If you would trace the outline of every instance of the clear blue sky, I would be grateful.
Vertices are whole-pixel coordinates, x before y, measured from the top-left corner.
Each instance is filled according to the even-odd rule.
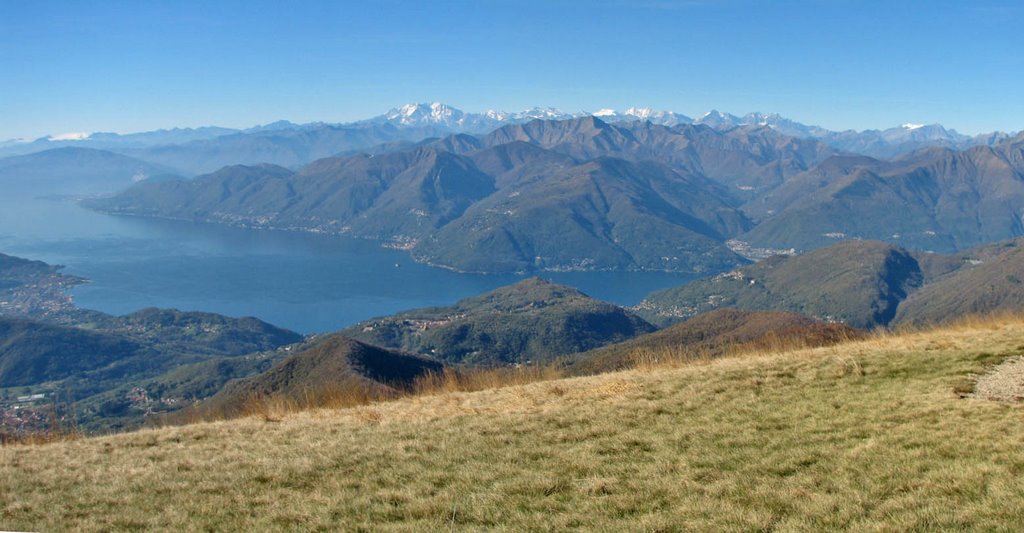
[[[1024,1],[883,1],[815,0],[782,2],[747,0],[521,0],[316,2],[0,1],[0,139],[79,131],[137,131],[176,126],[218,125],[244,127],[276,120],[339,122],[369,117],[406,102],[440,100],[468,111],[553,106],[569,111],[648,106],[696,115],[713,108],[730,112],[775,111],[797,120],[836,129],[889,127],[903,122],[942,123],[966,133],[1024,128]]]

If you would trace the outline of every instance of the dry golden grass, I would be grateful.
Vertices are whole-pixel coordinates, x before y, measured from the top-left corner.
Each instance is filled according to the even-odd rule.
[[[176,425],[218,421],[228,418],[247,417],[257,417],[269,422],[281,421],[287,415],[318,409],[342,409],[375,404],[419,396],[426,396],[456,392],[470,392],[495,389],[563,378],[564,374],[557,366],[525,366],[514,368],[481,368],[459,369],[447,368],[441,372],[424,374],[408,386],[381,387],[355,378],[346,381],[304,390],[299,395],[249,395],[237,413],[233,410],[227,413],[222,409],[191,409],[178,412],[163,421],[165,425]]]
[[[759,353],[691,364],[655,362],[636,370],[590,377],[543,381],[476,392],[432,386],[430,394],[351,408],[282,413],[271,422],[261,416],[44,445],[0,447],[0,529],[63,530],[447,530],[826,530],[925,531],[957,529],[1018,531],[1024,527],[1024,412],[1018,404],[960,398],[956,384],[1024,351],[1024,319],[1009,316],[961,322],[936,331],[877,334],[869,339],[825,348]]]
[[[276,422],[291,414],[318,408],[333,409],[343,409],[375,403],[394,400],[402,396],[402,394],[382,387],[371,387],[354,379],[344,382],[302,391],[297,397],[285,395],[249,396],[241,409],[241,417],[258,417],[269,422]],[[192,422],[218,420],[224,418],[221,413],[215,411],[198,414],[200,419]]]
[[[524,366],[515,368],[472,369],[464,371],[457,371],[449,368],[440,373],[430,373],[417,379],[410,392],[414,395],[431,395],[456,392],[472,392],[553,380],[563,378],[564,374],[555,366]]]
[[[824,345],[847,343],[873,336],[887,334],[883,329],[869,334],[854,330],[849,334],[837,335],[834,340],[823,344],[820,339],[807,337],[800,335],[780,335],[771,331],[755,341],[723,345],[673,346],[643,347],[633,350],[629,355],[630,368],[651,371],[698,365],[706,365],[717,359],[737,357],[760,356],[804,350]]]

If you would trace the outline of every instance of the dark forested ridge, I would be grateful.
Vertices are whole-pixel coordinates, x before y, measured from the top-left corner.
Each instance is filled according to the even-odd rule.
[[[410,387],[418,377],[441,371],[445,365],[429,358],[370,345],[339,335],[333,335],[322,339],[310,348],[287,357],[260,374],[230,382],[219,392],[204,403],[201,409],[229,415],[241,413],[250,401],[277,397],[312,405],[322,404],[330,394],[359,395],[374,398],[386,398]]]

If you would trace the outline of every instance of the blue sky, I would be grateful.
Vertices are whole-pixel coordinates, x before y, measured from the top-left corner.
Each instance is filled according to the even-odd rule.
[[[468,111],[553,106],[569,111],[646,106],[697,115],[713,108],[734,113],[771,110],[797,120],[836,129],[883,128],[905,122],[942,123],[966,133],[1024,129],[1024,1],[883,1],[629,0],[280,2],[96,1],[17,2],[0,0],[0,139],[80,131],[138,131],[177,126],[218,125],[244,127],[276,120],[339,122],[369,117],[410,101],[442,101]]]

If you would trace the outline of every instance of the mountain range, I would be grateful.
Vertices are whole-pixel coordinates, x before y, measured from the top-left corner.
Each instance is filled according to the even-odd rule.
[[[316,159],[390,143],[408,143],[456,133],[483,134],[506,125],[525,123],[534,120],[564,120],[592,116],[608,123],[643,121],[666,126],[701,124],[718,129],[729,129],[741,126],[765,126],[788,136],[818,140],[840,151],[884,158],[893,157],[929,147],[942,147],[960,150],[979,145],[993,145],[1013,135],[999,132],[968,136],[938,125],[905,124],[882,130],[834,131],[793,121],[774,113],[750,113],[741,116],[712,110],[695,119],[676,112],[634,106],[623,111],[605,109],[567,113],[553,108],[534,108],[520,112],[488,111],[481,113],[469,113],[439,102],[404,105],[372,118],[346,123],[315,122],[300,124],[284,121],[243,129],[217,127],[177,128],[129,134],[103,133],[80,133],[52,135],[26,142],[20,140],[0,142],[0,157],[32,153],[63,146],[108,150],[172,168],[177,172],[192,175],[210,172],[227,165],[269,163],[292,167],[306,164]]]
[[[1024,199],[1024,135],[965,150],[930,148],[887,160],[843,153],[818,140],[790,137],[770,127],[752,125],[718,129],[703,124],[668,126],[639,121],[611,123],[590,116],[565,120],[539,120],[504,126],[483,135],[456,134],[359,154],[324,158],[296,170],[271,165],[231,166],[194,179],[144,182],[114,197],[88,204],[106,212],[343,234],[372,239],[409,251],[417,260],[462,271],[509,272],[536,270],[652,270],[706,272],[727,270],[751,258],[763,257],[775,250],[807,251],[847,239],[881,240],[914,249],[948,252],[1024,235],[1019,209]]]
[[[501,272],[532,270],[652,270],[713,271],[745,262],[724,243],[752,228],[747,216],[739,210],[740,198],[756,185],[779,183],[806,170],[835,152],[821,143],[785,137],[766,128],[746,127],[722,131],[703,126],[663,127],[644,122],[608,124],[594,117],[558,121],[540,120],[502,127],[484,136],[454,135],[401,151],[321,159],[294,172],[275,166],[230,167],[195,179],[145,183],[112,198],[96,200],[87,205],[112,213],[154,216],[352,235],[379,240],[410,251],[422,261],[464,271]]]
[[[856,156],[836,156],[801,174],[793,177],[745,206],[748,216],[764,221],[742,238],[760,246],[805,249],[816,248],[843,238],[879,239],[917,249],[947,252],[1018,236],[1024,233],[1021,208],[1024,203],[1024,134],[991,146],[978,146],[961,151],[941,148],[932,148],[890,160],[880,160]]]

